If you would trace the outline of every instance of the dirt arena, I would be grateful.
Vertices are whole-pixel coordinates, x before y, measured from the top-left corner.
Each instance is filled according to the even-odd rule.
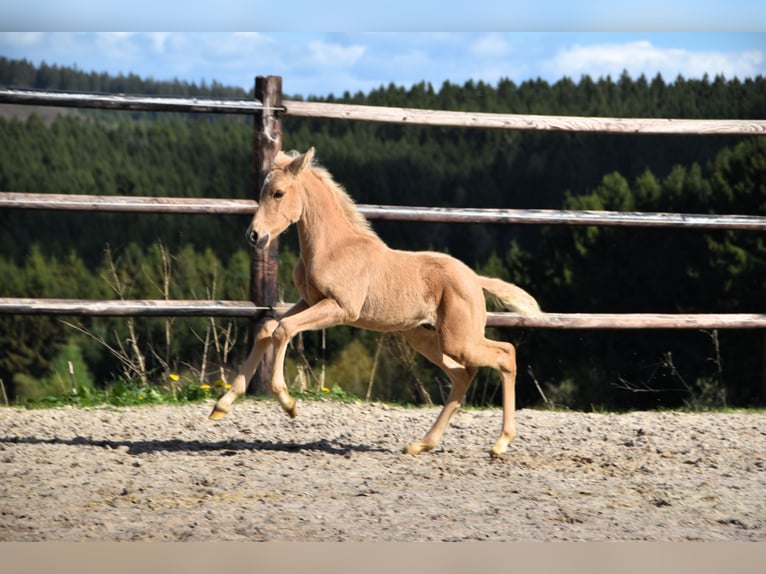
[[[518,437],[505,458],[492,460],[488,455],[500,426],[500,410],[465,410],[456,414],[439,450],[414,457],[400,453],[403,446],[428,430],[438,411],[434,408],[404,408],[365,403],[299,402],[299,417],[291,421],[273,401],[242,400],[220,423],[206,420],[213,403],[184,406],[34,410],[0,408],[0,541],[177,541],[190,540],[309,541],[555,541],[559,540],[766,541],[766,414],[701,414],[641,412],[620,415],[523,410],[518,413]]]

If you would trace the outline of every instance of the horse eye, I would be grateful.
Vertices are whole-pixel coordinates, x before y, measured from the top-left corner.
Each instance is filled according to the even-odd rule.
[[[278,190],[274,192],[273,197],[276,199],[281,199],[285,194],[286,193],[282,190]]]

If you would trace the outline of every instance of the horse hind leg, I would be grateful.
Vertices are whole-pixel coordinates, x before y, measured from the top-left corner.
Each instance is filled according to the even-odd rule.
[[[503,409],[501,434],[490,451],[491,456],[500,456],[506,453],[509,445],[514,439],[516,435],[515,416],[516,355],[514,346],[510,343],[491,340],[482,337],[482,341],[468,346],[463,352],[456,354],[459,359],[469,365],[493,367],[501,374],[503,393]]]
[[[483,309],[484,302],[477,297],[472,306],[469,298],[458,304],[452,305],[444,312],[439,334],[444,353],[467,367],[492,367],[501,374],[503,389],[503,417],[501,434],[490,451],[492,456],[498,456],[507,452],[509,443],[515,438],[515,399],[516,355],[514,346],[509,343],[487,339],[484,335],[485,316]]]
[[[212,420],[220,420],[226,416],[235,400],[245,393],[248,383],[252,378],[266,350],[271,345],[271,335],[279,323],[273,319],[265,322],[257,333],[253,347],[243,366],[234,381],[231,388],[217,401],[209,417]]]
[[[497,343],[503,346],[502,352],[504,356],[501,362],[500,371],[502,379],[503,391],[503,417],[501,434],[490,451],[491,456],[495,457],[503,455],[507,452],[509,444],[513,441],[516,435],[515,414],[515,390],[516,368],[516,358],[515,347],[509,343]]]
[[[414,348],[433,363],[441,368],[450,379],[451,385],[449,396],[432,427],[423,438],[408,445],[404,449],[404,453],[416,455],[422,452],[433,450],[438,444],[446,429],[452,416],[460,407],[470,384],[476,373],[476,368],[462,365],[442,353],[438,336],[435,332],[421,327],[404,333],[405,338]]]

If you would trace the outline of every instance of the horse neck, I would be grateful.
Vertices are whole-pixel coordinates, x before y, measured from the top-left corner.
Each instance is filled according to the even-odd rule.
[[[297,225],[298,229],[301,253],[308,258],[314,258],[319,254],[329,251],[332,252],[334,247],[354,232],[353,226],[348,220],[333,192],[317,177],[312,174],[307,179],[304,192],[302,213]]]

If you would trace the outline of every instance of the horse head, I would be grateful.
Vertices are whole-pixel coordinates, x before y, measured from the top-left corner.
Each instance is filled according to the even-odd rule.
[[[302,188],[300,177],[303,171],[311,165],[315,150],[312,146],[306,153],[294,157],[281,153],[276,158],[274,166],[265,179],[261,190],[257,210],[246,232],[246,237],[250,245],[258,249],[266,249],[271,241],[291,225],[299,220],[303,209]]]

